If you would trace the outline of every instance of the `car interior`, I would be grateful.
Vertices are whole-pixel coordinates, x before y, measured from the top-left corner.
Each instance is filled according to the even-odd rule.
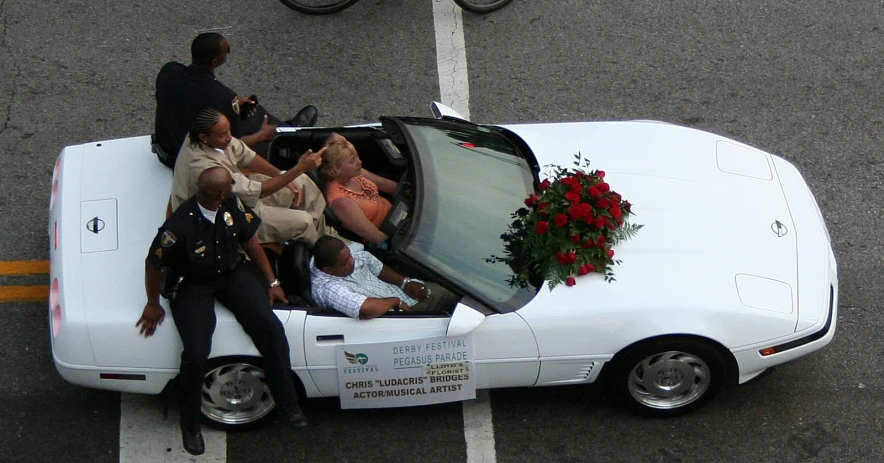
[[[323,147],[326,140],[333,132],[345,137],[355,146],[364,168],[380,176],[398,181],[398,186],[392,195],[383,194],[394,204],[391,211],[380,228],[388,236],[406,232],[411,204],[411,194],[413,173],[409,168],[408,158],[403,152],[408,149],[405,140],[389,133],[380,127],[352,127],[348,128],[314,128],[279,133],[268,148],[267,157],[270,163],[281,169],[289,169],[296,165],[300,156],[308,150],[318,151]],[[281,255],[267,248],[267,253],[290,303],[314,313],[332,316],[345,316],[339,312],[332,309],[318,307],[311,295],[309,265],[311,254],[310,247],[304,243],[291,241],[284,244]],[[415,278],[428,279],[427,275],[421,270],[399,258],[392,246],[385,250],[370,244],[365,247],[389,267],[404,275]],[[345,229],[329,207],[325,209],[325,217],[327,225],[333,226],[341,236],[356,242],[364,242],[361,238]],[[325,182],[317,170],[307,172],[312,179],[324,192]],[[411,316],[430,315],[434,314],[412,314]]]

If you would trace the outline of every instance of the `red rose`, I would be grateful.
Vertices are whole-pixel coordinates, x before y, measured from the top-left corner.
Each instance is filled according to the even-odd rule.
[[[586,268],[588,273],[590,272],[594,272],[596,270],[594,266],[592,264],[588,263],[583,266]]]
[[[554,218],[555,224],[556,226],[561,227],[567,225],[568,221],[568,217],[564,214],[556,214]]]
[[[606,174],[605,173],[605,172],[601,170],[597,170],[599,171],[596,171],[596,175],[600,178],[604,178]]]
[[[571,191],[578,194],[582,192],[582,185],[578,182],[579,183],[574,183],[571,187]]]
[[[548,222],[544,221],[539,221],[537,224],[536,229],[538,234],[545,234],[549,231],[549,226]]]
[[[610,201],[606,198],[599,198],[596,202],[596,206],[600,208],[605,209],[609,208],[611,206]]]
[[[531,207],[537,202],[538,198],[539,197],[535,194],[531,194],[524,202],[526,206]]]
[[[567,254],[566,255],[567,263],[572,264],[576,262],[577,258],[577,256],[575,252],[571,251]]]
[[[604,193],[608,192],[610,191],[610,187],[608,183],[603,182],[598,185],[600,191]]]
[[[589,186],[588,191],[589,195],[594,198],[601,196],[601,191],[595,186]]]
[[[569,214],[572,220],[576,220],[581,217],[583,216],[583,210],[580,206],[582,205],[572,205],[569,209]]]
[[[574,277],[573,276],[569,276],[566,280],[566,285],[568,286],[572,286],[576,285],[576,281]]]
[[[548,202],[542,202],[538,204],[538,210],[539,214],[543,216],[547,216],[549,214],[548,210],[549,204]]]
[[[631,203],[628,202],[630,201],[625,201],[622,206],[628,213],[631,213]]]
[[[590,272],[587,270],[585,265],[583,266],[581,266],[578,270],[578,275],[583,276]]]
[[[595,242],[591,239],[588,239],[587,241],[581,244],[581,247],[585,249],[595,246]]]
[[[562,184],[570,186],[574,185],[577,181],[574,177],[570,176],[561,180]]]
[[[616,219],[621,217],[622,216],[622,212],[620,208],[618,207],[612,207],[610,210],[612,217]]]
[[[599,247],[604,247],[606,243],[606,240],[604,236],[602,235],[600,235],[597,240],[595,244]]]
[[[577,203],[580,201],[580,195],[571,191],[568,192],[564,194],[565,198],[572,204]]]
[[[548,189],[551,185],[550,181],[548,179],[544,179],[539,185],[539,189],[541,190],[545,190]]]
[[[610,258],[614,256],[614,251],[610,249],[609,248],[606,252],[607,256]]]
[[[581,239],[580,235],[571,235],[570,238],[571,241],[575,243],[579,243],[581,240]]]
[[[557,260],[560,265],[566,265],[568,262],[568,256],[561,252],[557,252],[555,255],[556,260]]]
[[[615,192],[611,192],[611,198],[613,202],[620,203],[622,199],[621,195],[620,194]]]

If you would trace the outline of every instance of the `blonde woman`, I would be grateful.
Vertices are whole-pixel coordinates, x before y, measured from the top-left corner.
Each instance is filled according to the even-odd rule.
[[[354,146],[342,135],[334,133],[326,141],[320,173],[326,181],[325,194],[327,203],[345,228],[363,238],[365,241],[380,245],[390,238],[378,229],[393,205],[378,193],[382,192],[392,194],[398,183],[374,174],[362,168],[362,163]]]

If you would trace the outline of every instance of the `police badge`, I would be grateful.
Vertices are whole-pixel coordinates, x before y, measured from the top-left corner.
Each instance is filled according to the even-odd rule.
[[[232,226],[234,222],[233,221],[232,215],[228,212],[225,212],[223,218],[224,216],[224,220],[227,226]]]
[[[168,230],[164,230],[162,234],[161,239],[161,246],[164,248],[168,248],[175,244],[177,240],[176,235],[172,232]]]

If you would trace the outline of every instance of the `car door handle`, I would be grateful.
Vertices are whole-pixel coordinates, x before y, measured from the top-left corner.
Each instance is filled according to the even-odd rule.
[[[332,335],[317,335],[316,338],[317,343],[329,343],[344,342],[344,334],[334,334]]]

